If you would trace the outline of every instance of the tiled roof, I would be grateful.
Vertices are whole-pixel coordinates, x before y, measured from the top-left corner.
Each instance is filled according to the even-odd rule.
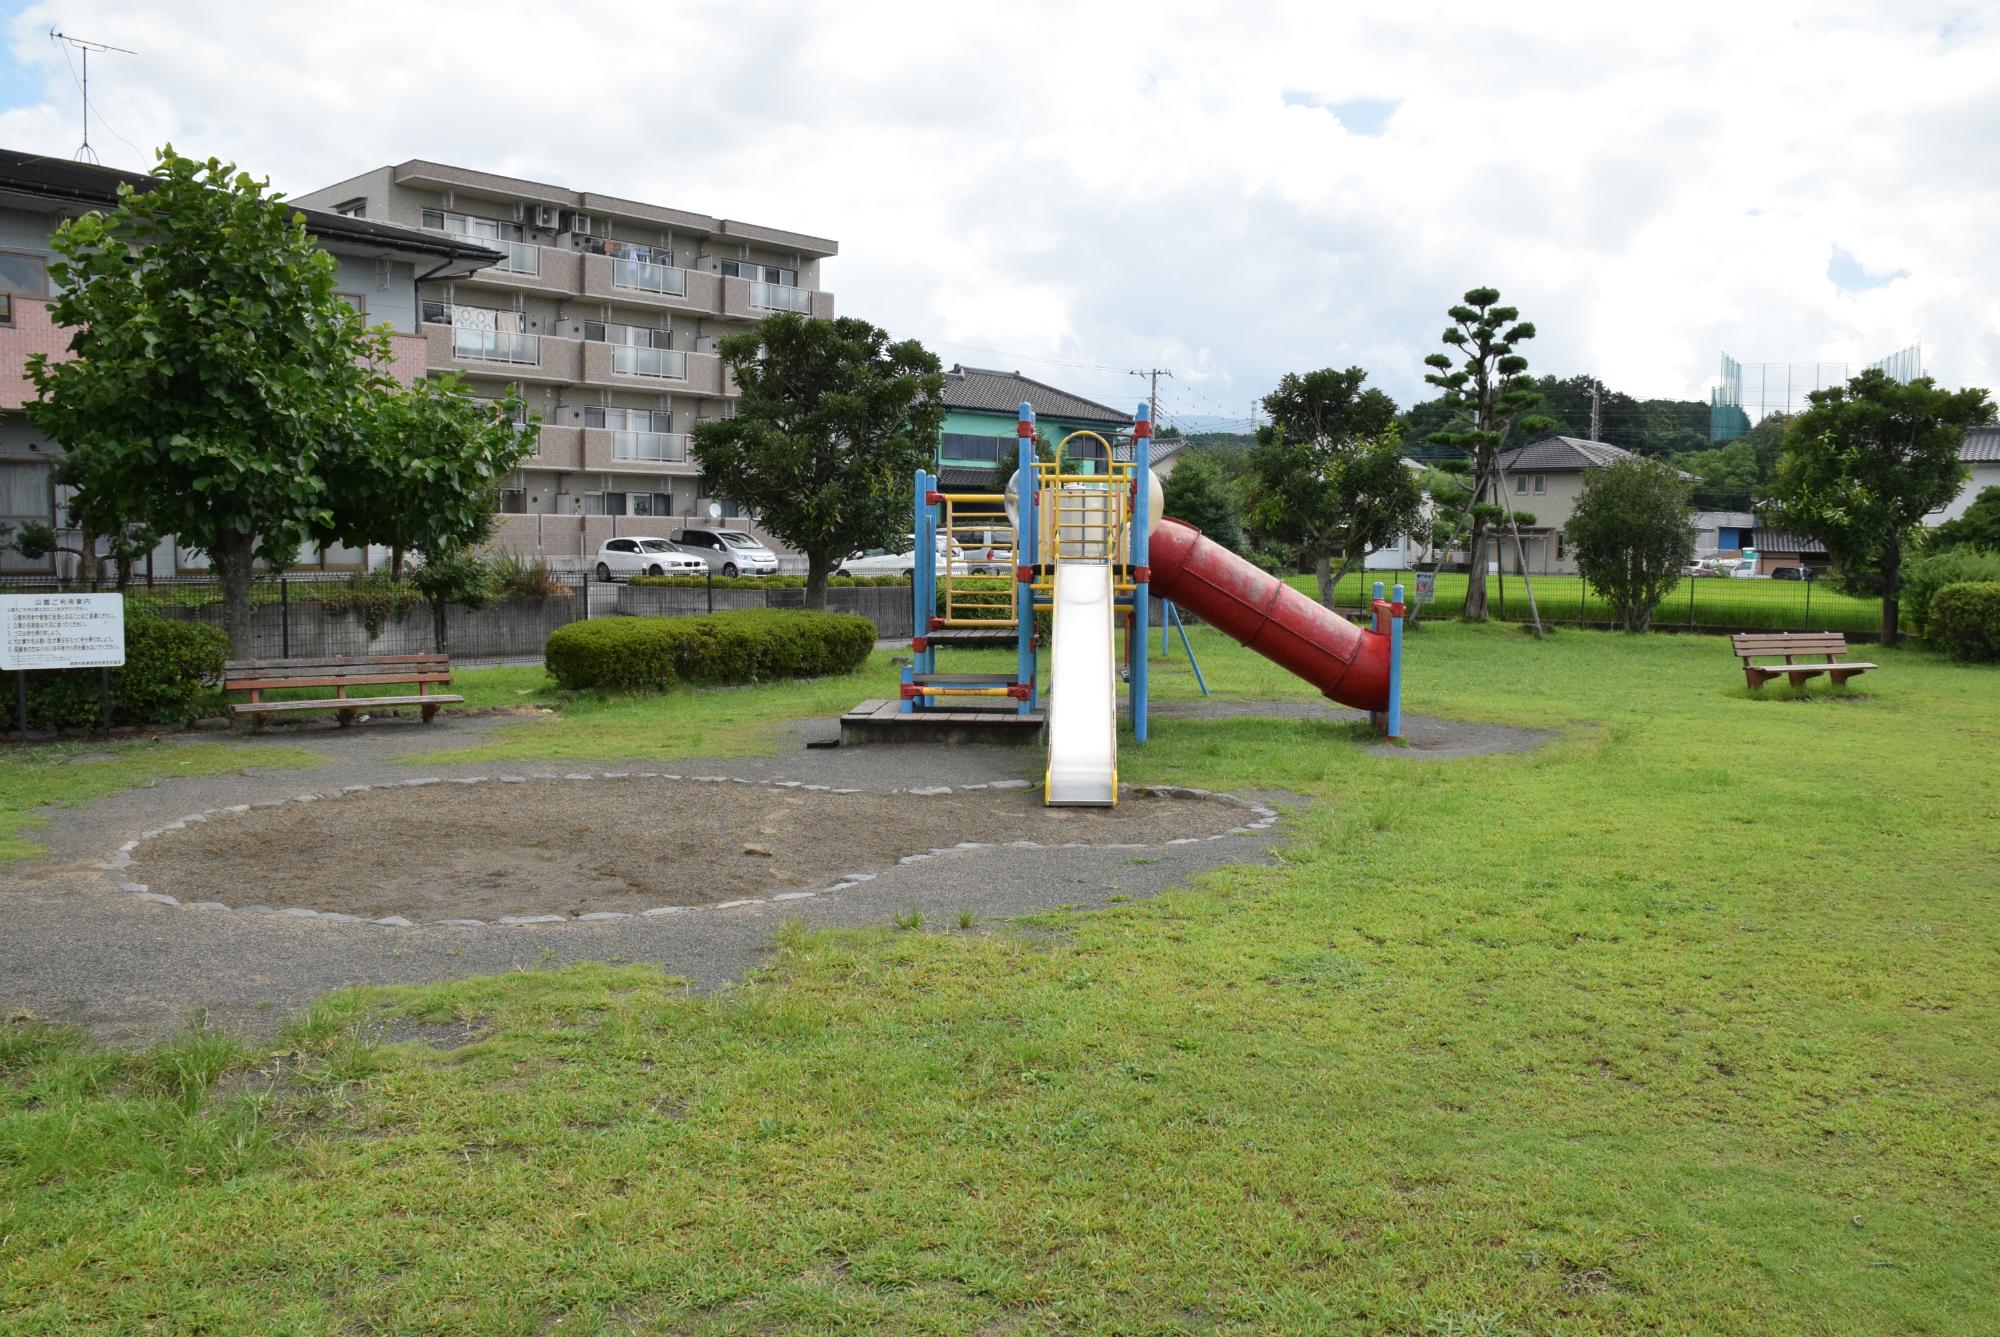
[[[1753,533],[1753,546],[1761,553],[1791,553],[1825,555],[1826,549],[1819,540],[1786,534],[1772,529],[1758,527]]]
[[[1188,443],[1185,437],[1163,438],[1154,437],[1149,453],[1149,463],[1155,465],[1186,447]],[[1134,458],[1130,436],[1113,439],[1113,459],[1119,461],[1128,461]]]
[[[1507,471],[1565,472],[1607,467],[1620,460],[1638,458],[1633,453],[1601,441],[1551,435],[1499,456],[1500,466]]]
[[[1960,454],[1961,461],[1968,463],[2000,463],[2000,427],[1980,427],[1967,430]]]
[[[1749,512],[1725,511],[1696,511],[1692,521],[1700,528],[1745,528],[1754,526],[1754,516]]]
[[[51,200],[95,210],[116,204],[118,187],[123,183],[141,191],[152,189],[158,181],[145,173],[9,150],[0,150],[0,192]],[[490,265],[503,258],[503,254],[469,239],[295,206],[304,217],[307,231],[324,240],[441,256]]]
[[[942,401],[947,408],[1014,415],[1023,401],[1031,403],[1037,416],[1121,426],[1131,423],[1131,414],[1040,383],[1015,372],[955,366],[946,373]]]

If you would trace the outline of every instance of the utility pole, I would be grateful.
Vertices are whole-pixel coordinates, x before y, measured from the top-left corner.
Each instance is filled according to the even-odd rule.
[[[1591,410],[1589,438],[1594,441],[1599,440],[1600,422],[1600,384],[1593,379],[1590,390],[1591,400]]]
[[[1157,387],[1159,377],[1165,375],[1171,379],[1173,375],[1170,369],[1157,368],[1133,370],[1128,374],[1147,378],[1149,382],[1149,406],[1151,419],[1157,425],[1159,418]]]
[[[88,57],[92,51],[138,54],[127,49],[76,38],[63,33],[52,27],[49,34],[52,40],[64,42],[78,49],[81,55],[82,74],[79,81],[83,104],[83,137],[80,145],[73,155],[74,160],[95,163],[100,161],[89,140],[88,69]]]

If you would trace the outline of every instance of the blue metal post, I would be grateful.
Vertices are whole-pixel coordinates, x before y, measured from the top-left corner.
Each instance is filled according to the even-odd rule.
[[[1018,702],[1018,714],[1028,714],[1039,706],[1039,687],[1036,670],[1034,575],[1038,565],[1037,532],[1038,481],[1035,470],[1036,423],[1033,406],[1025,400],[1019,406],[1017,426],[1017,530],[1016,553],[1017,633],[1017,682],[1030,685],[1027,698]]]
[[[1383,620],[1382,613],[1377,605],[1384,599],[1384,586],[1382,581],[1373,582],[1371,603],[1372,629],[1379,634],[1387,631],[1382,624]]]
[[[928,542],[928,499],[931,477],[927,470],[919,469],[915,475],[912,538],[913,550],[912,608],[913,624],[911,664],[898,676],[901,685],[910,685],[914,671],[924,670],[930,616],[936,602],[931,567],[934,550]],[[905,693],[899,702],[900,713],[913,713],[916,702]]]
[[[1165,638],[1168,621],[1178,631],[1191,668],[1195,676],[1202,695],[1206,697],[1210,694],[1182,618],[1177,609],[1172,603],[1168,601],[1165,605],[1165,616],[1163,620],[1163,642]]]
[[[1171,626],[1177,622],[1176,612],[1171,601],[1163,601],[1161,626],[1162,640],[1162,655],[1170,653],[1170,640]]]
[[[1391,657],[1388,707],[1386,725],[1386,736],[1392,739],[1399,738],[1401,733],[1401,684],[1403,652],[1404,612],[1404,587],[1399,583],[1394,586],[1390,614]]]
[[[1127,641],[1131,651],[1130,706],[1135,743],[1144,744],[1148,737],[1148,624],[1150,589],[1148,515],[1150,500],[1150,443],[1152,428],[1149,403],[1141,402],[1135,411],[1133,492],[1131,510],[1129,561],[1133,577],[1132,612],[1133,624]]]

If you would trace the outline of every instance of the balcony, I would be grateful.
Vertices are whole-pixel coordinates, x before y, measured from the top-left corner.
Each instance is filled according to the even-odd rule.
[[[720,279],[722,287],[722,315],[756,322],[777,311],[793,312],[818,318],[831,318],[834,310],[832,293],[822,291],[730,277]]]
[[[500,376],[515,380],[573,383],[578,375],[580,360],[577,340],[533,334],[473,328],[427,322],[420,327],[429,344],[428,360],[431,370],[455,370],[480,376]]]
[[[686,434],[589,428],[584,430],[583,467],[591,471],[626,471],[644,473],[689,474],[697,468],[689,459],[690,438]]]
[[[523,462],[522,468],[573,471],[584,467],[584,429],[576,426],[557,426],[541,425],[538,430],[535,454]]]
[[[611,344],[611,369],[613,374],[679,381],[687,380],[687,354],[676,350],[626,344]]]
[[[711,313],[719,310],[720,294],[718,276],[639,260],[587,253],[573,257],[582,263],[580,291],[586,296],[621,303]]]
[[[500,239],[482,242],[501,251],[504,258],[491,267],[497,271],[524,276],[539,276],[542,247],[526,242]]]
[[[812,314],[812,294],[810,290],[752,280],[748,285],[748,304],[754,310],[781,311],[807,315]]]

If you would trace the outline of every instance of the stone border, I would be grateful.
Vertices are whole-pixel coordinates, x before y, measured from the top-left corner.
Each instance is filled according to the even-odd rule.
[[[265,800],[200,811],[141,833],[98,866],[112,885],[139,900],[170,907],[244,914],[274,914],[292,918],[404,928],[441,926],[486,927],[490,921],[460,918],[418,922],[400,914],[376,918],[297,907],[278,908],[261,905],[231,907],[216,901],[184,901],[127,878],[140,844],[219,816],[232,816],[291,803],[330,801],[352,794],[444,784],[525,784],[531,781],[661,780],[671,782],[753,785],[767,788],[852,794],[870,791],[789,780],[759,780],[713,775],[687,776],[656,772],[549,772],[452,778],[428,777],[373,784],[354,784],[329,792],[303,792],[286,799]],[[505,915],[489,923],[504,926],[582,923],[647,918],[805,900],[846,891],[878,878],[879,872],[844,872],[839,881],[819,891],[791,891],[692,906],[662,906],[635,912],[594,911],[579,915]],[[1279,818],[1275,809],[1231,794],[1181,786],[1126,786],[1126,792],[1135,796],[1219,800],[1248,810],[1256,819],[1215,835],[1175,838],[1150,847],[1193,844],[1255,834],[1269,829]],[[1047,846],[1033,841],[966,842],[899,857],[897,864],[912,864],[974,850],[1000,848],[1134,850],[1149,848],[1145,843],[1091,844],[1079,841]],[[920,797],[977,791],[1031,788],[1028,780],[1004,780],[955,786],[915,787],[876,792]]]

